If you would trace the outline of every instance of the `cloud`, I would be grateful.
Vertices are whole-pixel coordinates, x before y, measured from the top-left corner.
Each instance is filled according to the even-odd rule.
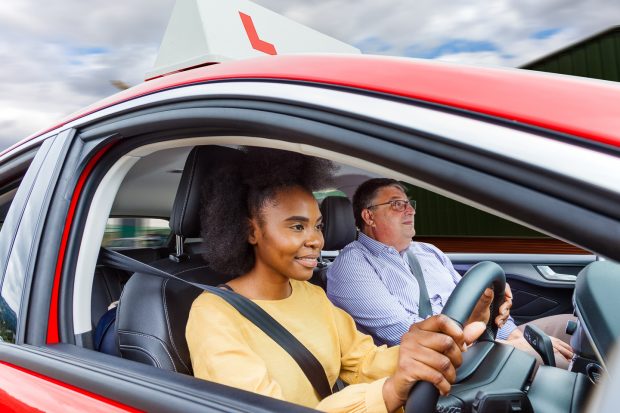
[[[0,1],[0,59],[3,63],[0,73],[0,146],[5,146],[40,129],[49,127],[65,116],[117,91],[110,81],[119,80],[130,85],[142,82],[144,73],[151,69],[175,0],[130,0],[123,2],[68,0],[44,2],[38,0]],[[331,36],[360,48],[366,53],[430,58],[481,65],[518,66],[620,22],[620,11],[615,0],[472,0],[468,1],[394,0],[256,0],[259,4]]]

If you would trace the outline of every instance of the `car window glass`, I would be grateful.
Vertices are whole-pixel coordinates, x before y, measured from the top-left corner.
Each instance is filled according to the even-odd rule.
[[[526,253],[533,253],[588,254],[589,252],[526,227],[425,189],[401,182],[406,188],[408,197],[416,201],[416,212],[415,225],[416,231],[415,240],[434,244],[446,252]]]
[[[167,245],[171,232],[168,221],[163,219],[126,217],[128,218],[109,218],[107,222],[102,246],[115,249],[132,248],[145,248],[162,247]]]
[[[317,191],[313,192],[314,197],[319,201],[321,201],[327,197],[347,197],[347,195],[343,192],[339,190],[335,189],[325,189],[327,190]]]
[[[35,148],[1,165],[0,166],[0,231],[4,225],[6,219],[14,200],[18,189],[21,184],[25,174],[38,151],[39,150]],[[21,294],[21,290],[17,291],[15,287],[0,275],[0,284],[1,288],[0,301],[0,341],[14,343],[17,323],[17,315],[16,311],[17,305],[14,298]],[[7,224],[10,232],[13,226],[11,224]],[[10,236],[13,234],[2,234],[5,236]],[[25,185],[31,185],[31,180]],[[2,257],[3,260],[8,257]]]

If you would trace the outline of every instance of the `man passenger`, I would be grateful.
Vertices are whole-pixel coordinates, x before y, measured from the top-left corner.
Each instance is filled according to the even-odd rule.
[[[327,272],[327,293],[332,302],[352,315],[360,329],[372,335],[378,344],[398,345],[403,334],[409,330],[410,326],[434,314],[440,313],[453,290],[461,278],[446,255],[432,244],[411,241],[416,232],[414,227],[415,207],[406,197],[404,188],[397,180],[378,178],[364,182],[356,191],[353,197],[353,208],[359,233],[358,239],[347,245],[340,253]],[[497,338],[535,355],[534,351],[525,340],[522,332],[510,317],[499,328]],[[558,366],[566,367],[573,354],[570,346],[557,338],[551,337]],[[508,286],[506,293],[508,299],[513,298]],[[422,275],[422,290],[417,280]],[[560,324],[555,319],[546,324]]]

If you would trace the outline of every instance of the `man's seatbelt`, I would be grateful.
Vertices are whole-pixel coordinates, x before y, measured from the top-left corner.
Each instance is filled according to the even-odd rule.
[[[99,258],[101,264],[135,273],[142,273],[175,280],[185,283],[219,296],[236,309],[242,315],[257,326],[279,345],[295,360],[310,382],[322,400],[333,393],[323,367],[313,354],[285,328],[259,306],[250,300],[235,292],[203,284],[188,281],[122,254],[102,247]]]
[[[433,315],[432,309],[428,292],[425,281],[423,276],[423,272],[417,259],[413,253],[408,248],[405,254],[412,274],[417,281],[419,286],[418,315],[422,318],[426,318]]]

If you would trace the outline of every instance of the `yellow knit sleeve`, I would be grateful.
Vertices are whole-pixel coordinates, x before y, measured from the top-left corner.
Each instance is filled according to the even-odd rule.
[[[348,386],[344,389],[322,400],[316,408],[318,410],[331,413],[387,413],[387,409],[384,402],[382,390],[386,377],[367,384],[357,384]]]
[[[371,336],[359,332],[356,328],[355,323],[350,315],[337,307],[334,307],[335,318],[339,335],[341,351],[341,379],[350,384],[357,383],[366,383],[391,376],[395,371],[398,363],[399,347],[376,346],[373,341]]]
[[[236,310],[220,299],[210,294],[203,293],[194,303],[190,311],[186,332],[186,337],[195,377],[250,391],[283,400],[282,390],[279,384],[270,377],[265,363],[249,346],[242,331],[239,327],[242,316]]]

